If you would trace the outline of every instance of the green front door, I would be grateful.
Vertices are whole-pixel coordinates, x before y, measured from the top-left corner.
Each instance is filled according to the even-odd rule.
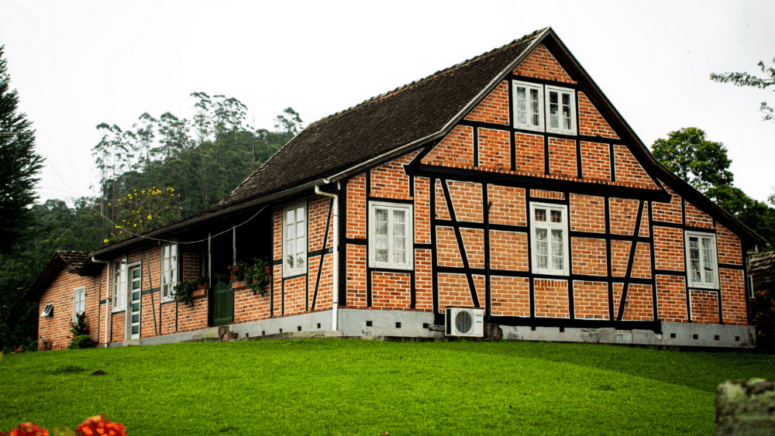
[[[229,280],[216,278],[215,285],[213,291],[213,326],[229,325],[233,322],[234,304],[234,293]]]

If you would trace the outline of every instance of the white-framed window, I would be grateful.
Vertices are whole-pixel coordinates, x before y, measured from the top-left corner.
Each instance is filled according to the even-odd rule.
[[[174,295],[174,288],[178,283],[178,248],[177,244],[172,244],[170,245],[166,245],[161,248],[161,295],[163,300],[171,300]]]
[[[307,205],[306,200],[286,206],[284,209],[283,228],[283,234],[284,246],[283,244],[284,274],[285,277],[306,273],[307,269]]]
[[[52,317],[53,315],[53,310],[54,304],[52,303],[47,303],[41,313],[40,317],[43,318]]]
[[[532,272],[539,274],[558,275],[569,275],[569,261],[567,207],[562,205],[539,203],[530,203],[530,210],[532,265]]]
[[[540,131],[544,131],[543,98],[543,85],[525,82],[513,81],[514,117],[514,123],[516,128]]]
[[[696,288],[719,289],[717,253],[716,238],[714,234],[692,231],[685,231],[685,244],[687,272],[689,287]]]
[[[86,294],[85,291],[85,287],[81,287],[74,290],[73,305],[73,322],[77,322],[77,315],[81,314],[85,312],[85,298]]]
[[[411,204],[380,202],[369,202],[369,267],[400,269],[413,269],[412,243],[413,239],[412,223],[413,219],[413,209]]]
[[[547,121],[546,131],[548,132],[572,135],[576,135],[576,119],[575,96],[575,91],[571,89],[557,87],[547,85],[545,103],[546,107]]]
[[[115,311],[125,310],[126,306],[127,290],[127,264],[125,259],[120,262],[116,262],[114,269],[113,294],[113,306],[112,310]]]

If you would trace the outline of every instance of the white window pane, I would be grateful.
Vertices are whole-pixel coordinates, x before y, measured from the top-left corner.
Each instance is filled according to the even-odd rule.
[[[399,250],[395,251],[394,252],[394,260],[393,258],[394,263],[399,264],[405,264],[406,262],[406,255],[405,251]]]
[[[394,222],[399,223],[405,223],[405,215],[406,215],[404,210],[394,210],[393,213]]]
[[[690,263],[691,281],[701,283],[702,281],[700,265],[699,239],[696,237],[689,237],[689,255]]]
[[[299,238],[296,243],[297,249],[297,253],[303,253],[306,251],[305,242],[304,238]]]
[[[296,220],[297,222],[301,222],[305,220],[305,216],[306,216],[304,207],[300,207],[296,209]]]
[[[305,259],[303,254],[297,254],[296,257],[296,263],[297,261],[296,267],[299,268],[303,268],[305,264]]]
[[[295,256],[292,254],[286,254],[286,265],[290,268],[294,268],[295,262]]]
[[[388,220],[388,210],[386,209],[377,208],[376,210],[375,208],[375,213],[376,221],[379,222],[387,222]]]
[[[295,215],[294,210],[288,210],[286,213],[286,224],[289,225],[295,223]]]
[[[386,221],[378,221],[375,225],[375,234],[378,235],[387,235],[388,233],[388,222]]]
[[[291,225],[286,226],[286,239],[290,240],[295,239],[295,225],[291,224]]]
[[[375,241],[374,241],[376,249],[388,249],[388,237],[385,235],[380,235],[375,237]]]
[[[705,283],[709,284],[713,284],[715,281],[715,258],[713,246],[713,238],[702,238],[703,252],[703,261],[705,277]]]
[[[380,262],[388,262],[389,260],[388,254],[388,250],[386,249],[376,249],[375,252],[375,261]]]
[[[295,252],[295,246],[294,241],[287,241],[285,245],[285,254],[288,255],[293,255]]]
[[[545,222],[546,220],[546,210],[542,209],[535,209],[534,213],[535,217],[535,220],[541,222]]]
[[[405,224],[397,224],[399,223],[393,225],[393,232],[394,236],[404,236],[405,234]]]
[[[170,249],[171,253],[171,257],[176,258],[177,256],[177,245],[172,245]]]
[[[559,211],[551,211],[551,222],[556,223],[562,223],[562,213]]]
[[[296,226],[296,236],[297,238],[301,238],[305,236],[305,223],[303,222],[298,222]]]
[[[393,249],[396,250],[405,250],[405,237],[398,237],[394,236],[393,241],[394,242]]]
[[[518,124],[527,124],[527,103],[526,88],[522,87],[517,87],[517,104]]]
[[[563,258],[563,230],[552,230],[552,269],[562,270],[564,265]]]

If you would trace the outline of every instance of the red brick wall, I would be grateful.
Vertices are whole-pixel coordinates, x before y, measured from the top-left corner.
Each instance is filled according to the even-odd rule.
[[[605,239],[581,238],[571,238],[572,250],[572,269],[574,274],[600,276],[608,276],[607,265],[607,245]]]
[[[581,135],[592,136],[596,136],[619,139],[617,135],[584,93],[585,92],[578,91],[579,109],[579,130]]]
[[[527,225],[526,210],[525,189],[490,184],[488,187],[488,200],[492,204],[489,211],[489,215],[490,223],[523,226]]]
[[[747,321],[743,274],[743,270],[720,268],[720,282],[723,318],[725,324],[740,325],[746,325]]]
[[[326,224],[328,219],[331,199],[322,196],[311,197],[308,201],[308,250],[309,252],[323,249],[323,245],[326,231]],[[330,232],[329,239],[333,239],[333,236]],[[278,248],[282,249],[282,245]],[[333,223],[333,216],[331,220]]]
[[[640,164],[632,154],[628,147],[621,145],[614,145],[615,165],[616,182],[624,183],[637,184],[647,186],[657,186],[654,182],[648,175]]]
[[[502,81],[482,102],[473,109],[465,119],[467,120],[484,122],[505,125],[509,125],[509,103],[508,96],[509,92],[508,87],[509,85],[507,81]]]
[[[426,311],[432,311],[433,305],[432,280],[432,250],[421,250],[419,249],[415,251],[415,281],[416,309]]]
[[[284,315],[293,315],[305,312],[306,306],[306,275],[287,279],[284,280]]]
[[[420,151],[415,151],[388,162],[371,170],[371,197],[378,198],[407,199],[411,199],[409,191],[409,177],[404,170],[404,166],[412,161]]]
[[[416,177],[414,185],[414,224],[415,242],[423,244],[431,243],[430,230],[430,182],[428,178]]]
[[[598,143],[582,141],[581,144],[582,174],[584,179],[591,179],[607,181],[611,181],[610,154],[609,145]]]
[[[556,280],[534,279],[534,288],[536,317],[551,318],[569,318],[569,307],[568,282],[564,280]]]
[[[451,220],[451,216],[449,211],[449,207],[447,204],[446,198],[444,194],[441,180],[436,180],[435,187],[435,200],[436,204],[435,207],[436,219],[447,220]]]
[[[551,137],[549,139],[549,166],[550,174],[555,175],[562,175],[572,177],[578,177],[576,159],[576,141],[567,139],[562,139]]]
[[[718,293],[714,291],[690,290],[691,306],[691,313],[693,322],[696,322],[710,324],[720,324],[719,316],[718,297]]]
[[[461,228],[460,230],[464,248],[467,258],[468,263],[470,268],[481,269],[485,268],[484,261],[484,230],[480,229]]]
[[[453,165],[473,166],[473,128],[468,126],[462,126],[458,125],[429,153],[422,159],[421,164],[438,165]]]
[[[665,190],[672,196],[671,202],[669,203],[653,202],[653,220],[656,221],[682,224],[683,222],[681,201],[682,201],[680,196],[669,188],[670,187],[665,186]]]
[[[611,251],[612,273],[613,277],[625,277],[629,262],[629,257],[632,244],[632,241],[611,240]]]
[[[491,277],[491,310],[493,315],[498,316],[511,316],[530,317],[529,287],[529,278],[494,276]]]
[[[347,275],[346,279],[347,287],[347,307],[360,308],[367,307],[366,276],[366,246],[349,244],[346,246],[347,252],[346,256],[347,264]]]
[[[520,271],[529,271],[528,250],[528,238],[527,233],[494,230],[490,230],[490,256],[491,262],[490,269],[495,270]]]
[[[548,191],[542,190],[530,189],[530,196],[534,198],[543,198],[548,199],[565,200],[565,194],[561,192]]]
[[[439,313],[444,313],[446,306],[459,307],[474,307],[471,297],[470,289],[465,274],[438,273]],[[480,294],[477,294],[481,305],[484,301],[484,291]]]
[[[542,135],[538,135],[519,133],[515,133],[515,156],[516,170],[520,172],[540,174],[545,174],[545,161],[544,138]]]
[[[317,299],[315,303],[315,310],[322,310],[331,309],[333,306],[333,265],[335,256],[333,253],[324,255],[324,260],[322,270],[320,277],[320,284],[318,288],[318,292]],[[311,292],[310,297],[311,302],[314,297],[314,288],[313,284],[317,279],[317,266],[315,266],[315,276],[310,276],[310,288]],[[312,310],[312,301],[309,306]]]
[[[653,294],[651,285],[634,284],[630,284],[628,288],[628,294],[622,319],[626,321],[653,321]],[[619,307],[618,304],[614,307],[614,314],[618,312]]]
[[[719,263],[724,264],[742,265],[742,247],[740,238],[719,223],[716,224],[717,234],[717,239]]]
[[[372,272],[371,284],[372,288],[372,307],[385,310],[400,309],[411,309],[411,277],[409,273],[379,272]]]
[[[445,227],[439,226],[436,229],[437,242],[436,240],[437,258],[437,263],[439,266],[452,267],[457,267],[462,268],[463,264],[461,255],[456,237],[455,230],[451,227]]]
[[[73,300],[75,288],[85,287],[85,305],[86,321],[93,339],[104,342],[104,322],[105,308],[103,304],[100,315],[99,301],[100,291],[100,278],[85,277],[68,273],[65,269],[60,272],[40,298],[38,308],[38,338],[52,341],[52,349],[64,349],[71,343],[70,324],[73,319],[74,302]],[[48,303],[54,303],[53,317],[40,318],[40,314]],[[105,291],[103,278],[103,300]],[[98,325],[101,319],[103,324]],[[97,337],[99,331],[101,338]]]
[[[366,239],[366,197],[365,174],[361,173],[348,181],[346,189],[347,199],[346,205],[347,209],[346,223],[347,233],[347,238],[358,239]]]
[[[655,267],[660,270],[685,271],[683,232],[681,229],[654,226],[654,233],[655,259]]]
[[[609,198],[610,230],[612,234],[630,235],[634,235],[638,209],[640,204],[640,200],[635,200],[616,198]]]
[[[268,292],[263,296],[257,293],[254,295],[253,291],[246,286],[239,286],[234,291],[234,322],[235,324],[260,320],[267,319],[271,316],[270,309],[270,295]]]
[[[687,322],[688,319],[686,301],[686,292],[685,281],[683,277],[662,275],[657,275],[658,316],[661,321],[674,322]]]
[[[482,188],[481,184],[468,182],[452,181],[448,181],[448,185],[449,191],[457,221],[483,223],[482,208]]]
[[[514,69],[513,74],[522,76],[568,83],[577,83],[569,75],[545,46],[541,44],[526,58]]]
[[[608,288],[608,284],[605,282],[573,281],[574,310],[575,319],[609,319]]]
[[[651,244],[644,242],[638,242],[633,262],[632,277],[637,278],[652,278],[651,263]]]
[[[570,212],[571,214],[570,227],[572,231],[576,231],[602,233],[606,233],[605,216],[605,209],[604,198],[570,193]]]
[[[713,229],[713,219],[706,213],[702,211],[692,204],[685,201],[685,215],[686,225],[689,226],[705,228],[709,229]]]
[[[509,131],[483,128],[478,128],[478,159],[479,167],[510,170],[511,167]]]
[[[639,237],[650,237],[649,211],[649,207],[648,203],[644,203],[640,227],[639,232]]]

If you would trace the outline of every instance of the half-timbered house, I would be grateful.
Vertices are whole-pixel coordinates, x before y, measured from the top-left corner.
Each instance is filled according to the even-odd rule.
[[[545,29],[311,124],[211,210],[161,229],[90,252],[89,264],[102,266],[87,297],[99,308],[100,344],[149,344],[194,339],[212,334],[212,326],[226,325],[240,337],[296,332],[326,332],[350,336],[372,335],[426,337],[467,333],[467,321],[497,326],[507,339],[737,347],[753,345],[755,335],[746,309],[750,295],[745,260],[746,251],[765,241],[657,162],[642,142],[553,31]],[[228,267],[238,260],[262,257],[271,261],[271,283],[263,296],[229,280]],[[175,282],[202,276],[209,278],[209,285],[189,308],[173,299]],[[77,290],[41,283],[27,293],[45,305],[60,288],[66,297]],[[41,338],[58,314],[73,317],[65,303],[52,317],[40,318]]]

